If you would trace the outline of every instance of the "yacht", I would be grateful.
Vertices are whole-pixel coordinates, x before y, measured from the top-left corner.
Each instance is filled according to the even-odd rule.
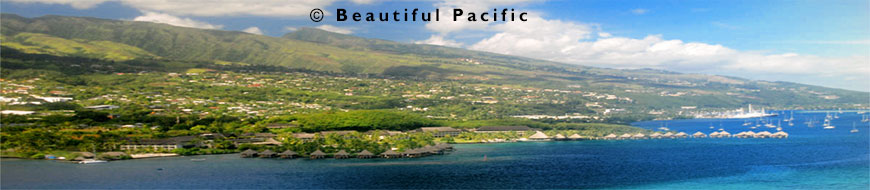
[[[87,159],[85,160],[77,162],[80,164],[92,164],[105,163],[108,161],[103,160]]]
[[[853,121],[853,129],[849,131],[852,133],[856,133],[860,131],[855,127],[855,123]]]

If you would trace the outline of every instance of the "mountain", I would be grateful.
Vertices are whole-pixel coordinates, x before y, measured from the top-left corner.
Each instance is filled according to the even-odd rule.
[[[427,80],[451,80],[472,82],[498,86],[512,86],[523,88],[567,89],[586,93],[609,94],[633,99],[624,106],[647,109],[678,108],[682,106],[721,107],[738,107],[748,104],[782,107],[811,106],[847,106],[864,103],[870,98],[869,93],[784,82],[757,81],[724,76],[678,73],[651,69],[623,70],[580,66],[542,60],[462,49],[429,45],[410,44],[338,34],[311,28],[303,28],[280,37],[272,37],[239,32],[178,27],[165,24],[80,17],[50,16],[27,18],[10,14],[2,14],[1,39],[3,48],[29,54],[41,54],[64,57],[82,57],[123,62],[142,59],[173,61],[191,61],[244,66],[270,66],[332,73],[359,74]]]

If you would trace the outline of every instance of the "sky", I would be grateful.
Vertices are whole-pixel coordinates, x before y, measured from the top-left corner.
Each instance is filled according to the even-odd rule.
[[[0,11],[30,17],[49,15],[80,16],[164,23],[177,26],[238,31],[277,37],[302,27],[314,27],[335,32],[370,38],[376,38],[408,43],[440,45],[562,62],[570,64],[623,69],[650,68],[681,72],[733,76],[758,80],[793,82],[870,92],[870,0],[841,0],[833,1],[811,0],[714,0],[708,1],[672,0],[515,0],[413,1],[337,0],[184,0],[0,0]],[[390,12],[417,8],[424,12],[431,12],[438,8],[442,13],[440,22],[337,22],[334,13],[340,8],[353,12]],[[467,12],[483,12],[506,8],[528,13],[528,21],[498,22],[453,22],[449,10],[460,8]],[[316,7],[327,13],[322,22],[313,22],[308,15]]]

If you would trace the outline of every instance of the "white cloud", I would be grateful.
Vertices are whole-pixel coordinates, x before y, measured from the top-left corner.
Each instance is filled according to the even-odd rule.
[[[260,35],[263,35],[263,33],[261,29],[257,27],[251,27],[247,28],[241,31],[248,33]]]
[[[641,15],[645,14],[649,12],[649,10],[645,9],[637,8],[639,9],[634,9],[630,10],[630,12],[637,15]]]
[[[352,0],[350,1],[356,4],[371,4],[375,1],[373,0]]]
[[[208,29],[219,29],[223,27],[222,25],[215,25],[204,22],[196,21],[189,18],[182,18],[167,14],[154,12],[149,12],[145,11],[143,16],[139,16],[133,19],[135,21],[141,21],[159,23],[163,23],[172,25],[177,26],[197,28]]]
[[[279,17],[290,16],[307,16],[313,8],[325,8],[336,0],[297,0],[293,1],[279,0],[257,0],[253,1],[247,0],[11,0],[12,2],[25,3],[66,4],[78,9],[85,9],[92,8],[101,3],[110,1],[119,2],[142,11],[160,12],[174,15],[195,16],[230,16],[245,15]],[[359,1],[363,3],[366,1]]]
[[[110,0],[7,0],[14,3],[31,3],[54,4],[58,4],[69,5],[74,8],[79,9],[87,9],[95,7],[95,6],[104,2],[108,1]]]
[[[421,41],[417,41],[413,43],[418,44],[424,44],[435,45],[453,47],[459,47],[463,46],[463,44],[459,42],[443,38],[445,37],[441,35],[432,35],[428,39]]]
[[[350,29],[351,28],[332,26],[334,25],[323,25],[316,27],[316,28],[336,33],[345,34],[350,34],[354,32]]]
[[[833,77],[862,76],[870,72],[870,57],[864,55],[842,58],[823,57],[791,53],[775,54],[751,51],[740,51],[716,44],[689,42],[673,39],[666,39],[660,35],[650,35],[639,39],[623,37],[615,37],[610,34],[596,29],[595,25],[539,18],[532,18],[527,22],[511,22],[489,26],[488,30],[498,31],[495,34],[469,46],[469,49],[555,61],[566,63],[615,68],[656,68],[684,72],[735,75],[745,77],[770,80],[781,80],[800,79],[810,77]],[[844,81],[840,86],[848,86]],[[443,41],[448,41],[451,39],[437,39]],[[861,43],[860,39],[852,43]]]

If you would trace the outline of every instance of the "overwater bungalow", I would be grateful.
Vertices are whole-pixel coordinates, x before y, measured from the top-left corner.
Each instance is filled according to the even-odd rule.
[[[732,136],[729,132],[725,131],[721,131],[720,133],[719,131],[719,137],[722,138],[730,138]]]
[[[334,154],[333,157],[336,159],[345,159],[350,157],[350,154],[348,153],[344,150],[340,150],[340,151]]]
[[[277,155],[281,158],[290,159],[291,159],[299,155],[295,152],[291,150],[287,150]]]
[[[656,132],[652,134],[651,133],[650,138],[655,139],[657,139],[662,138],[662,134],[658,132]]]
[[[327,155],[327,154],[318,149],[314,152],[310,154],[310,159],[322,159],[326,157]]]
[[[427,152],[420,149],[408,149],[410,150],[406,150],[403,154],[403,156],[411,158],[417,157],[421,157],[425,155]]]
[[[255,157],[257,156],[258,152],[251,149],[249,149],[244,151],[240,154],[242,158],[246,158]]]
[[[667,132],[661,136],[663,137],[661,138],[674,138],[674,134],[671,132]]]
[[[534,134],[528,138],[529,140],[534,141],[546,141],[550,140],[550,137],[545,134],[544,133],[540,131],[536,131],[535,134]]]
[[[646,139],[646,136],[645,135],[641,133],[638,133],[634,135],[630,138],[635,139]]]
[[[683,132],[680,132],[676,134],[673,136],[676,138],[687,138],[688,136],[688,134]]]
[[[271,158],[276,156],[276,153],[274,151],[270,150],[265,150],[265,151],[258,153],[259,157],[266,158]]]
[[[707,135],[699,131],[695,133],[692,136],[692,137],[697,138],[706,138],[707,136]],[[716,133],[715,131],[714,133]]]
[[[572,135],[568,137],[568,139],[575,140],[579,140],[583,138],[583,137],[575,133],[575,134]]]
[[[554,139],[557,140],[566,140],[566,137],[565,136],[561,134],[556,134],[558,135],[555,135]]]
[[[771,137],[772,134],[770,132],[766,131],[761,131],[763,132],[759,132],[754,135],[755,138],[767,138]]]
[[[367,150],[364,150],[358,153],[357,154],[357,158],[363,159],[367,159],[372,158],[375,156],[374,154]]]
[[[789,134],[783,131],[779,131],[775,133],[773,133],[771,137],[776,138],[788,138]]]
[[[386,158],[401,158],[402,156],[403,155],[390,149],[387,150],[379,155],[380,156]]]
[[[632,137],[633,136],[627,133],[624,133],[624,134],[618,137],[618,139],[628,139]]]
[[[618,138],[617,135],[611,133],[611,134],[608,135],[604,137],[604,139],[609,140],[617,139]]]
[[[738,138],[754,138],[756,134],[756,133],[752,131],[747,131],[749,132],[742,132],[743,134]]]
[[[713,132],[709,134],[709,137],[712,138],[719,138],[720,134],[718,131],[717,132]]]

